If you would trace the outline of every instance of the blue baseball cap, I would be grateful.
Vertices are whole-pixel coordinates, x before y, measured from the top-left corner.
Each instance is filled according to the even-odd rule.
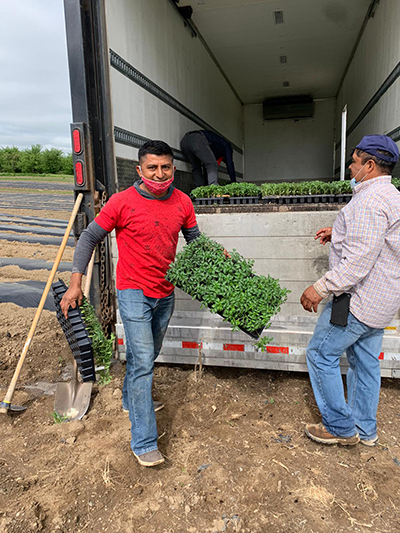
[[[359,144],[355,148],[359,149],[384,161],[388,163],[397,163],[399,156],[399,150],[395,142],[389,137],[385,135],[368,135],[363,137]],[[386,154],[380,152],[382,151],[388,152]]]

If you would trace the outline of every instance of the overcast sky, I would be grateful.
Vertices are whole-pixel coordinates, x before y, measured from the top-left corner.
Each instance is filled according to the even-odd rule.
[[[29,147],[34,144],[40,144],[46,148],[55,147],[66,151],[71,151],[70,135],[71,109],[64,19],[63,0],[0,0],[0,146],[16,146],[20,148]]]

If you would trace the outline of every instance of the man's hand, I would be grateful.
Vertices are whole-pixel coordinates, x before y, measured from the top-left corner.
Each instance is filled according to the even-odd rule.
[[[65,318],[68,318],[68,311],[71,306],[74,310],[77,305],[81,305],[83,298],[83,293],[81,288],[82,274],[75,273],[71,275],[70,285],[68,289],[64,295],[60,303],[60,306]]]
[[[312,285],[306,289],[303,293],[301,297],[300,301],[304,309],[310,312],[317,312],[317,308],[319,303],[324,299],[318,294]]]
[[[323,228],[317,231],[315,238],[315,240],[320,239],[320,244],[325,245],[326,243],[331,241],[332,233],[332,227],[326,227],[328,228]]]

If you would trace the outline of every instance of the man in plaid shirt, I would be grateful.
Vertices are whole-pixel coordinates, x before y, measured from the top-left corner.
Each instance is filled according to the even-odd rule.
[[[391,183],[391,174],[400,154],[395,142],[385,135],[370,135],[364,137],[355,149],[350,166],[351,181],[354,193],[352,200],[339,213],[332,228],[324,228],[318,231],[315,238],[322,244],[331,242],[329,271],[320,279],[305,290],[301,298],[301,303],[306,310],[315,312],[322,299],[332,295],[336,297],[343,295],[337,303],[330,301],[321,314],[307,349],[307,361],[311,382],[323,423],[306,425],[305,432],[312,440],[326,444],[354,445],[360,442],[367,446],[375,446],[378,442],[376,418],[380,387],[380,365],[378,357],[381,351],[384,328],[389,325],[400,306],[400,193]],[[340,356],[345,350],[349,364],[347,375],[347,403],[345,399],[339,364]],[[350,306],[347,312],[346,303]]]

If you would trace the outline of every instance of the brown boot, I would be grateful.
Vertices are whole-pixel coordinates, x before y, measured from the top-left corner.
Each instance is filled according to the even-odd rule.
[[[138,461],[140,465],[147,467],[152,467],[164,463],[164,458],[160,452],[158,451],[160,450],[155,450],[139,455],[137,455],[133,452],[134,455]]]
[[[356,445],[360,440],[358,433],[350,437],[341,437],[335,436],[328,432],[328,431],[321,422],[318,424],[307,424],[305,428],[305,432],[308,437],[313,440],[319,443],[328,444],[353,445]]]

